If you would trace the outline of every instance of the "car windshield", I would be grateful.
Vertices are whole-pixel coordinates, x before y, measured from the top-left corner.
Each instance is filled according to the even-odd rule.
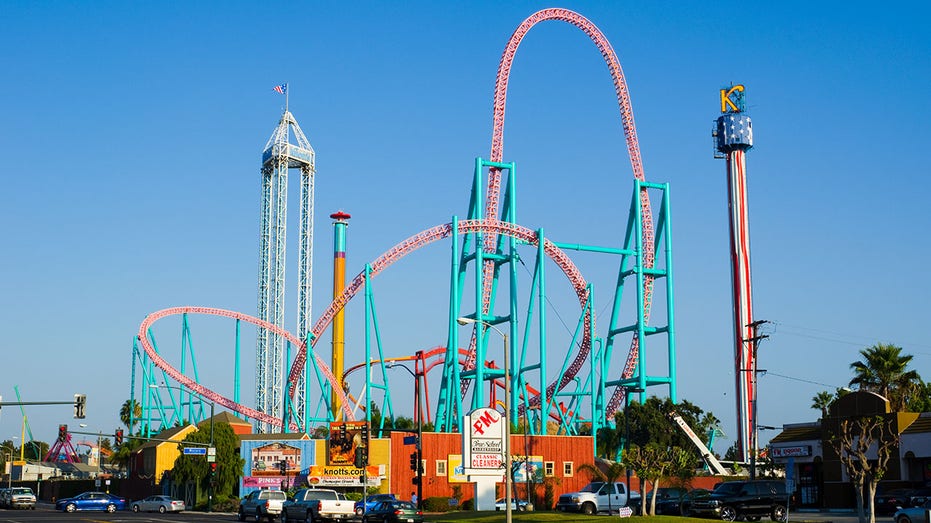
[[[29,495],[33,494],[32,490],[28,488],[13,488],[12,490],[12,494],[14,495],[18,495],[27,494]]]
[[[580,490],[580,492],[589,492],[593,493],[598,492],[601,488],[603,484],[602,482],[595,482],[587,485]]]
[[[406,510],[416,510],[416,508],[411,502],[403,501],[398,501],[400,502],[395,502],[394,506],[399,509]]]

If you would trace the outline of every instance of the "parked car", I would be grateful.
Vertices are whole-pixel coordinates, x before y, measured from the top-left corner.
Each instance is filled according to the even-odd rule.
[[[125,510],[127,506],[127,499],[103,492],[85,492],[73,497],[61,499],[56,502],[56,510],[61,510],[65,512],[86,511],[91,511],[95,510],[100,511],[113,512]]]
[[[931,509],[931,499],[927,499],[922,505],[905,508],[901,508],[894,513],[893,520],[896,523],[924,523],[926,519],[926,512]]]
[[[515,498],[512,498],[511,505],[511,510],[522,511],[520,512],[527,511],[530,507],[527,501]],[[495,509],[497,511],[506,511],[505,498],[500,498],[496,500]]]
[[[379,503],[385,501],[392,501],[397,499],[395,494],[390,493],[388,494],[378,494],[367,496],[364,503],[362,500],[354,502],[354,510],[355,514],[361,516],[364,512],[369,510]]]
[[[0,508],[7,508],[9,503],[10,495],[10,490],[12,489],[6,488],[0,488]]]
[[[785,522],[787,517],[787,495],[784,481],[768,480],[759,480],[755,481],[734,481],[722,483],[706,498],[692,500],[690,509],[693,514],[717,517],[726,521],[734,521],[740,519],[746,519],[750,521],[757,521],[764,516],[769,516],[774,522]]]
[[[688,491],[684,488],[680,487],[662,487],[646,494],[645,506],[649,509],[653,502],[654,493],[656,493],[655,510],[655,514],[676,515],[680,515],[680,503]]]
[[[173,500],[170,496],[162,495],[154,495],[138,501],[132,502],[130,506],[133,512],[157,512],[161,513],[172,512],[181,512],[185,510],[185,503],[181,500]]]
[[[697,499],[703,499],[709,497],[711,494],[711,490],[701,488],[697,488],[690,491],[684,496],[680,502],[680,515],[688,517],[692,514],[691,506],[693,501]]]
[[[874,512],[878,515],[887,515],[895,513],[900,508],[906,508],[922,504],[925,499],[918,499],[920,491],[924,491],[928,489],[897,488],[886,490],[877,493],[874,498]],[[923,498],[928,497],[926,492]]]
[[[245,521],[247,516],[253,516],[256,522],[263,518],[267,518],[270,521],[277,517],[281,514],[284,502],[288,499],[286,493],[280,490],[265,489],[267,490],[256,490],[241,499],[237,513],[239,521]]]
[[[378,522],[391,523],[421,523],[424,521],[422,512],[412,503],[408,501],[395,500],[380,502],[362,516],[362,523]]]
[[[20,509],[18,508],[35,510],[36,498],[31,488],[21,487],[12,487],[6,495],[5,505],[7,508]]]

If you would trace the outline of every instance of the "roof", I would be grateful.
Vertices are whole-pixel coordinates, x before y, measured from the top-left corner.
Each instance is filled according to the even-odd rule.
[[[186,426],[170,428],[152,436],[153,440],[145,443],[133,451],[136,452],[149,448],[154,448],[165,443],[170,443],[167,441],[156,441],[159,440],[169,440],[172,442],[180,442],[190,433],[197,428],[193,425],[186,425]]]
[[[783,427],[783,431],[770,440],[770,444],[788,442],[792,442],[814,440],[822,440],[822,429],[820,423],[812,423],[810,424],[787,425]]]
[[[244,434],[239,436],[241,441],[271,441],[294,440],[307,440],[311,439],[306,433],[265,433],[263,434]]]
[[[927,433],[931,432],[931,413],[923,413],[904,430],[900,434],[912,434]]]
[[[227,411],[223,411],[212,417],[215,424],[220,423],[225,423],[231,425],[243,425],[251,427],[251,423],[239,418]],[[209,427],[211,418],[207,418],[198,423],[198,428],[204,428]]]

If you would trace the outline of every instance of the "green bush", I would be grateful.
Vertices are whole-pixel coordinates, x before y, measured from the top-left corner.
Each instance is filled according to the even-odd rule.
[[[435,496],[437,497],[430,497],[424,500],[423,505],[423,510],[427,512],[448,512],[459,508],[450,506],[449,501],[452,498]]]
[[[476,508],[474,506],[475,504],[474,499],[468,499],[464,501],[460,505],[459,509],[465,511],[472,511]]]

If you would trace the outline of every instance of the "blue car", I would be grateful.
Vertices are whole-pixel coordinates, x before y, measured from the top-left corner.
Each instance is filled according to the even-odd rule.
[[[369,511],[377,504],[384,501],[394,501],[398,498],[393,494],[375,494],[367,497],[364,504],[361,500],[354,503],[354,511],[357,516],[360,516]]]
[[[73,497],[61,499],[56,502],[56,510],[60,510],[65,512],[86,511],[100,511],[113,512],[125,510],[127,505],[127,500],[123,498],[103,492],[86,492]]]

